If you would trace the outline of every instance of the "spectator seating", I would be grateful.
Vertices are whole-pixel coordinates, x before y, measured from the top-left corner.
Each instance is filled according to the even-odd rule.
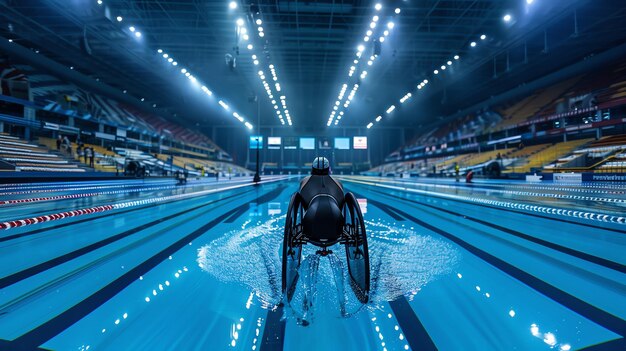
[[[12,136],[4,134],[0,134],[0,160],[13,165],[16,171],[51,172],[85,172],[85,169],[81,168],[76,164],[71,162],[63,157],[61,153],[56,151],[56,147],[50,150],[44,147],[32,144],[25,140]]]

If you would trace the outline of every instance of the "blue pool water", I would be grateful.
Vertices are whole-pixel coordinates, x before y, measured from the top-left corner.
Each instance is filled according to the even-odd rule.
[[[315,248],[305,248],[303,267],[319,265],[316,282],[301,280],[292,305],[281,305],[281,248],[285,214],[291,194],[297,190],[298,179],[268,178],[265,184],[249,187],[249,178],[217,182],[191,180],[187,186],[176,186],[169,180],[93,182],[50,184],[0,185],[0,223],[105,205],[116,205],[106,211],[0,230],[0,350],[502,350],[625,350],[626,316],[626,186],[611,184],[567,185],[485,181],[468,184],[442,180],[407,180],[366,177],[340,177],[348,191],[356,193],[366,221],[372,271],[371,302],[363,307],[340,282],[346,266],[339,247],[328,257],[315,256]],[[311,288],[313,299],[304,304],[302,291]],[[3,203],[3,201],[36,199],[26,203]],[[305,313],[309,326],[297,322]]]

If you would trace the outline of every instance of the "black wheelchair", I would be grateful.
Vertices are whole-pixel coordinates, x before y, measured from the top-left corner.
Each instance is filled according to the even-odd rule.
[[[292,195],[286,216],[282,256],[282,288],[283,296],[290,302],[294,294],[299,276],[299,269],[302,259],[303,245],[310,243],[320,248],[316,253],[325,257],[333,252],[328,248],[336,244],[341,244],[345,246],[346,257],[348,269],[349,283],[358,300],[362,303],[367,303],[369,299],[370,285],[370,268],[366,229],[361,210],[355,197],[352,193],[348,192],[344,195],[341,185],[328,176],[312,176],[310,183],[321,183],[321,188],[317,186],[309,187],[303,185],[300,190]],[[317,192],[323,188],[327,192]]]

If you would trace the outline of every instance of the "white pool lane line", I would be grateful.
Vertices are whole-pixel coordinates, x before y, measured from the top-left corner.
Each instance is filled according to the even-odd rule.
[[[123,209],[150,204],[179,200],[187,198],[191,198],[210,194],[225,191],[262,184],[267,184],[291,178],[288,176],[273,178],[261,182],[257,184],[250,182],[218,188],[189,193],[140,200],[130,201],[93,207],[74,210],[58,213],[29,218],[12,220],[0,223],[0,230],[8,230],[14,228],[68,218],[119,209]]]
[[[346,177],[337,177],[344,181],[379,187],[389,189],[398,190],[425,195],[455,200],[482,204],[496,207],[507,208],[522,210],[532,212],[536,212],[548,214],[589,220],[607,223],[613,223],[622,225],[626,224],[626,217],[609,214],[564,209],[551,207],[525,204],[503,201],[484,199],[473,197],[449,194],[400,186],[389,185],[376,182],[359,180]]]

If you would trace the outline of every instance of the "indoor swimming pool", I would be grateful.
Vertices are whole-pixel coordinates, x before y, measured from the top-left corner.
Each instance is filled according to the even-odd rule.
[[[271,176],[255,187],[248,178],[194,181],[180,187],[171,180],[102,181],[53,184],[0,185],[0,350],[527,350],[625,350],[626,323],[626,186],[600,183],[578,185],[495,181],[480,181],[470,184],[439,180],[338,176],[347,190],[355,193],[366,222],[372,271],[370,304],[360,306],[351,296],[343,296],[333,276],[340,273],[343,259],[340,254],[315,258],[313,247],[305,255],[305,261],[319,259],[319,270],[312,300],[281,304],[281,251],[285,214],[291,194],[297,190],[299,176]],[[308,326],[297,322],[305,312]]]

